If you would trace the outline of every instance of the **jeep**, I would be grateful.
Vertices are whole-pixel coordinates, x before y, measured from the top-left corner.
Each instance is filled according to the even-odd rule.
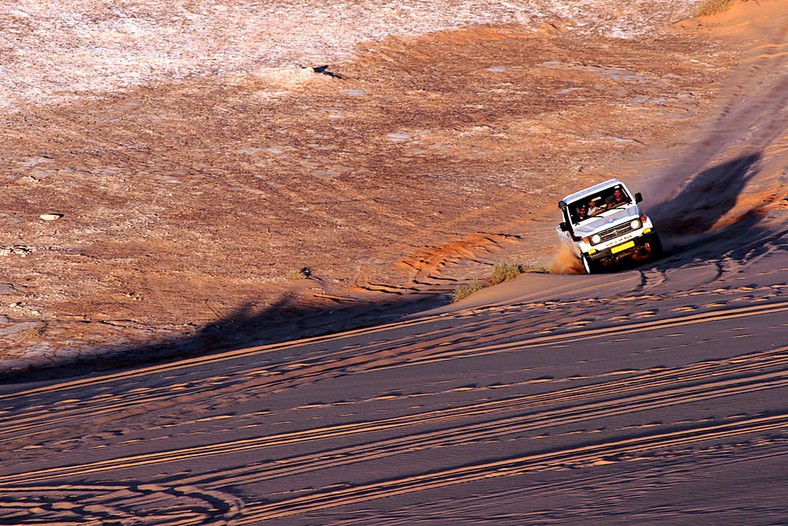
[[[632,194],[625,184],[615,179],[611,179],[567,196],[558,203],[563,221],[557,226],[557,231],[563,242],[569,245],[581,262],[587,274],[591,274],[610,267],[621,259],[627,257],[638,259],[649,258],[658,258],[662,253],[662,244],[650,218],[643,213],[638,204],[643,200],[640,193]]]

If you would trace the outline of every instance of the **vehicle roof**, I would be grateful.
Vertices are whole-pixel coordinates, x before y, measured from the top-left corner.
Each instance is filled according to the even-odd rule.
[[[574,193],[564,197],[562,201],[568,204],[596,193],[613,186],[620,185],[629,193],[630,193],[625,184],[616,179],[611,179]]]

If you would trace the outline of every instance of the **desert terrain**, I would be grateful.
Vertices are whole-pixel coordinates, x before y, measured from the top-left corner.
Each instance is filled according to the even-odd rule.
[[[227,0],[170,3],[80,1],[3,3],[0,75],[4,206],[0,213],[0,524],[278,524],[297,525],[786,524],[786,473],[786,220],[788,4],[783,0],[738,1],[722,15],[695,17],[699,2],[500,2],[254,2]],[[663,259],[587,276],[559,249],[555,228],[560,197],[613,176],[641,192],[669,250]],[[530,272],[452,304],[451,291],[503,261],[519,262]]]
[[[222,2],[170,4],[144,2],[112,7],[85,0],[54,11],[34,2],[6,11],[2,165],[4,204],[0,245],[3,268],[0,367],[11,370],[140,355],[142,346],[162,342],[162,352],[224,346],[229,338],[250,342],[278,340],[355,325],[354,312],[366,318],[378,305],[408,311],[414,298],[450,293],[459,282],[485,275],[495,262],[512,260],[538,268],[549,267],[556,249],[556,202],[568,192],[610,176],[645,178],[651,167],[624,164],[653,145],[673,142],[711,109],[739,50],[703,33],[677,30],[667,24],[691,16],[693,4],[649,3],[622,13],[602,1],[584,7],[531,1],[517,8],[465,2],[449,17],[441,2],[328,4]],[[311,280],[289,279],[308,267]],[[340,308],[344,314],[328,319],[325,314]]]

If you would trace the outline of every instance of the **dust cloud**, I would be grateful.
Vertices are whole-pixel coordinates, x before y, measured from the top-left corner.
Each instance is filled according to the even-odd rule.
[[[581,263],[577,257],[567,245],[561,244],[558,250],[554,256],[550,266],[550,272],[556,274],[579,274],[583,273],[583,269]]]

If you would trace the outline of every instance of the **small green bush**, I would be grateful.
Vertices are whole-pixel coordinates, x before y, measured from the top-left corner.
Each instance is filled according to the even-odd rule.
[[[308,279],[311,273],[308,268],[305,267],[299,270],[289,270],[285,276],[287,280],[292,280]]]
[[[510,263],[498,263],[493,268],[490,276],[488,280],[491,285],[496,285],[513,279],[523,273],[547,273],[548,271],[545,267]]]
[[[524,268],[522,265],[511,263],[498,263],[493,268],[488,282],[492,285],[499,284],[516,278],[520,274],[524,272]]]
[[[513,279],[523,273],[545,273],[549,272],[547,268],[540,266],[527,265],[511,263],[499,263],[494,265],[491,274],[485,281],[490,285],[496,285]],[[478,279],[474,279],[467,283],[459,285],[455,288],[452,294],[453,301],[458,301],[469,296],[484,287],[484,283]]]
[[[455,302],[467,297],[483,288],[483,285],[481,281],[477,279],[472,279],[471,281],[458,285],[454,290],[452,294],[452,300]]]

